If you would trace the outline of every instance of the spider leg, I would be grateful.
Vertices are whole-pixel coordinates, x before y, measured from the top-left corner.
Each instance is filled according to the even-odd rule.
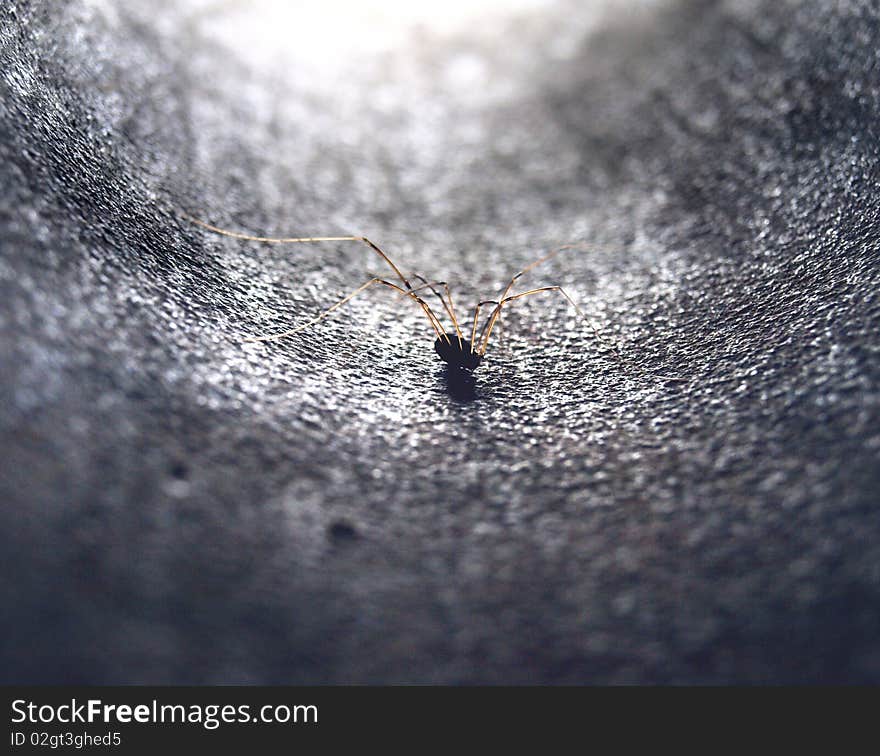
[[[427,287],[439,298],[446,312],[452,320],[459,342],[459,346],[461,346],[463,336],[454,310],[454,306],[450,290],[447,281],[429,283],[423,276],[416,273],[410,273],[411,278],[421,281],[423,285],[415,288],[415,290]],[[442,287],[445,291],[446,297],[435,288],[436,287]]]
[[[507,284],[489,318],[481,330],[480,335],[481,348],[478,350],[481,355],[485,355],[490,335],[500,316],[502,307],[507,303],[526,296],[546,291],[559,291],[575,309],[578,314],[589,326],[598,340],[609,345],[613,352],[616,360],[624,367],[635,367],[624,358],[617,346],[602,338],[592,322],[588,320],[584,314],[578,306],[561,286],[548,286],[535,289],[512,296],[508,296],[516,281],[524,274],[563,251],[571,249],[594,250],[603,249],[603,247],[585,243],[577,243],[562,246],[539,258],[516,273]],[[655,376],[665,380],[683,383],[684,379],[665,376]],[[476,335],[477,315],[480,309],[478,304],[475,314],[473,335]],[[484,302],[479,304],[488,304],[491,302]]]
[[[218,234],[242,240],[278,244],[328,242],[339,241],[356,241],[364,243],[383,259],[408,290],[412,289],[412,285],[386,253],[381,250],[377,245],[364,236],[335,236],[313,237],[270,237],[251,235],[225,229],[209,224],[182,211],[178,211],[184,218],[201,227]]]
[[[480,333],[480,341],[484,343],[480,354],[485,354],[488,337],[486,333],[487,325],[489,333],[494,327],[495,323],[500,315],[500,311],[503,303],[510,300],[509,293],[519,278],[534,268],[551,259],[564,250],[585,248],[583,243],[563,245],[540,257],[514,274],[502,292],[498,300],[488,300],[477,304],[474,321],[473,337],[476,337],[476,329],[477,317],[481,304],[495,304],[496,306]]]
[[[574,249],[584,249],[589,246],[583,243],[569,244],[561,246],[546,254],[540,257],[516,273],[510,280],[498,300],[503,300],[508,297],[510,291],[520,277],[534,268],[551,259],[560,253],[567,250]]]
[[[245,234],[221,228],[207,223],[180,210],[180,214],[189,221],[214,233],[242,240],[281,244],[292,243],[305,243],[339,241],[358,241],[364,243],[373,251],[389,266],[404,285],[405,289],[380,279],[376,279],[352,293],[349,297],[333,306],[331,310],[343,304],[373,283],[381,283],[396,288],[404,294],[410,294],[413,289],[412,285],[386,253],[381,250],[377,245],[364,236],[290,237],[268,237]],[[422,298],[412,295],[422,308],[439,337],[449,339],[445,330],[431,308]],[[296,332],[299,328],[281,335],[269,338],[280,338]]]
[[[485,354],[492,331],[498,320],[503,306],[508,303],[528,296],[544,292],[556,291],[563,295],[568,302],[573,306],[580,318],[588,324],[596,337],[600,341],[604,341],[596,329],[576,303],[561,286],[555,285],[537,288],[501,299],[497,304],[481,332],[481,343],[480,354]],[[614,346],[615,352],[622,363],[623,358]]]
[[[616,345],[603,338],[593,324],[587,318],[582,310],[561,286],[556,285],[537,288],[504,298],[497,303],[488,321],[484,326],[485,337],[481,331],[481,340],[482,344],[480,354],[484,356],[492,329],[498,320],[502,307],[508,303],[537,293],[557,291],[562,294],[575,310],[580,318],[587,323],[598,341],[611,347],[615,357],[622,367],[639,369],[626,360]],[[672,382],[685,383],[685,379],[660,375],[654,376]]]
[[[499,301],[495,300],[485,300],[477,303],[474,310],[473,325],[472,324],[471,340],[472,350],[476,350],[476,330],[480,311],[484,305],[491,304],[499,305]],[[483,331],[481,331],[481,340]]]
[[[262,342],[279,340],[293,335],[323,320],[333,312],[373,285],[383,285],[409,297],[417,302],[428,316],[432,326],[437,334],[438,338],[448,338],[442,325],[424,300],[415,294],[417,290],[426,287],[422,286],[410,290],[406,290],[394,283],[380,278],[373,278],[314,318],[295,328],[282,333],[268,336],[248,338],[244,341],[253,342]]]

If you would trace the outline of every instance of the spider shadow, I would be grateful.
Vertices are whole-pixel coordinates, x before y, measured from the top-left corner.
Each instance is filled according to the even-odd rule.
[[[475,371],[469,371],[459,367],[454,367],[444,364],[437,374],[440,383],[439,390],[443,390],[458,405],[469,405],[478,400],[492,404],[498,401],[506,401],[512,396],[518,395],[523,388],[516,366],[506,361],[493,361],[492,368],[488,371],[484,371],[479,380]]]
[[[468,404],[476,400],[480,393],[477,388],[477,380],[472,371],[461,368],[444,365],[440,373],[441,380],[446,391],[450,398],[461,404]]]

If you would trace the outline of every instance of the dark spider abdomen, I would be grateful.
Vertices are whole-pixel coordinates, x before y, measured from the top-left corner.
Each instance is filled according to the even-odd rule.
[[[440,358],[451,367],[460,368],[470,371],[475,370],[483,360],[482,355],[472,350],[471,342],[465,339],[460,340],[456,335],[450,335],[448,341],[443,337],[438,337],[434,342],[435,349]]]

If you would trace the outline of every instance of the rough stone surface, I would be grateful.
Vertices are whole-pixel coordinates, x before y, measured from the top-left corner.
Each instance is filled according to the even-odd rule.
[[[880,15],[874,2],[547,3],[452,31],[414,31],[381,52],[328,50],[325,62],[280,65],[233,41],[243,11],[233,5],[11,0],[0,8],[0,475],[4,683],[331,683],[880,682],[880,170]],[[179,217],[180,208],[239,231],[294,235],[367,233],[407,270],[450,282],[458,309],[495,295],[512,273],[559,244],[586,242],[529,273],[523,286],[562,284],[583,309],[598,336],[555,294],[534,295],[506,311],[469,399],[449,394],[429,324],[416,307],[384,290],[365,293],[337,316],[280,343],[241,341],[299,324],[386,267],[361,244],[269,246],[212,235]]]

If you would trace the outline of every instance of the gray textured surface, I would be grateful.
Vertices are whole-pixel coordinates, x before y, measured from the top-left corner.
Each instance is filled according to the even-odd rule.
[[[8,682],[658,682],[807,681],[880,682],[880,359],[878,142],[880,18],[874,2],[702,2],[552,6],[452,35],[426,34],[377,55],[309,70],[258,64],[228,50],[212,28],[235,28],[234,5],[194,12],[165,2],[139,12],[105,3],[13,2],[0,9],[0,327],[3,679]],[[224,225],[264,233],[367,233],[407,268],[450,280],[461,304],[494,294],[510,273],[559,243],[590,240],[602,246],[561,256],[528,281],[566,284],[605,338],[600,344],[558,300],[538,297],[512,311],[478,376],[477,400],[458,403],[445,392],[429,329],[416,310],[378,291],[301,337],[273,345],[241,344],[242,336],[286,327],[321,309],[381,268],[357,245],[278,249],[211,236],[174,217],[181,205]],[[619,344],[628,364],[615,363],[606,344]]]

